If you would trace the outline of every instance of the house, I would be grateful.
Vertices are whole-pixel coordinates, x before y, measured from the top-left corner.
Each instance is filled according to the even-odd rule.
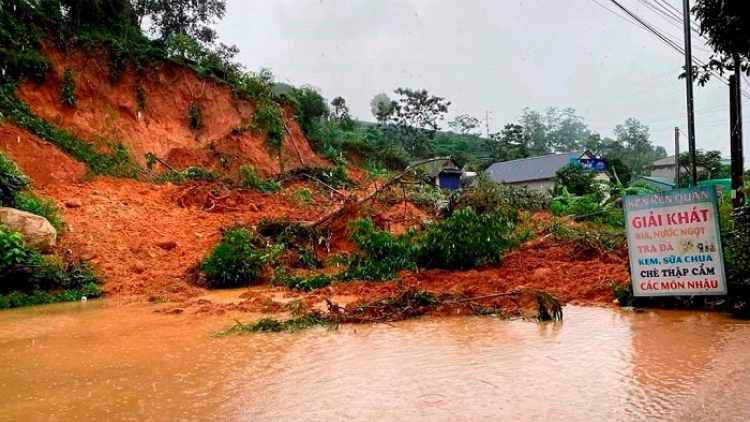
[[[677,188],[673,179],[660,177],[650,176],[645,176],[641,175],[634,178],[630,183],[631,186],[638,184],[648,186],[659,189],[663,191],[671,190]]]
[[[410,166],[413,173],[418,174],[425,175],[429,178],[431,183],[439,187],[452,190],[458,190],[461,186],[461,179],[464,173],[456,161],[448,156],[443,158],[421,160],[410,162]]]
[[[653,161],[650,167],[650,176],[659,178],[676,180],[676,173],[675,156],[673,155]],[[726,166],[731,165],[731,159],[721,158],[721,164]],[[683,165],[682,177],[690,177],[685,175],[686,170]],[[697,169],[699,172],[705,169],[698,165]]]
[[[650,166],[650,176],[665,179],[671,179],[672,181],[676,180],[676,174],[675,155],[670,156],[653,161]]]
[[[606,170],[606,162],[596,157],[588,151],[577,151],[575,152],[549,155],[502,162],[492,164],[487,170],[489,177],[495,182],[518,186],[525,186],[543,192],[551,190],[554,186],[554,178],[558,170],[572,163],[579,163],[587,169],[599,172],[597,179],[608,180],[608,176],[604,174]]]

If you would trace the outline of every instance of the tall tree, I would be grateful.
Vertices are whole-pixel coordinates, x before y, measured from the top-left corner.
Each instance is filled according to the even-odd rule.
[[[501,132],[490,135],[490,139],[484,141],[483,146],[488,150],[493,161],[505,161],[526,158],[529,154],[524,135],[522,126],[517,124],[506,124]]]
[[[438,129],[440,121],[444,120],[446,114],[451,103],[444,98],[431,95],[424,89],[417,89],[399,88],[394,92],[400,96],[398,103],[392,101],[389,107],[390,114],[383,121],[383,128],[391,139],[398,139],[403,147],[407,151],[415,158],[424,158],[430,156],[432,152],[432,142]],[[380,108],[379,113],[385,110],[381,102],[378,107]]]
[[[696,162],[697,178],[699,181],[711,179],[720,179],[730,177],[729,166],[723,164],[720,151],[706,151],[698,150],[696,153]],[[688,153],[682,153],[679,158],[681,187],[688,187],[691,179],[690,162],[690,157]]]
[[[370,103],[370,107],[373,117],[375,117],[378,122],[383,122],[392,114],[396,104],[387,94],[383,93],[379,93],[374,96]]]
[[[547,131],[543,116],[538,112],[525,107],[519,119],[518,124],[523,127],[523,132],[525,140],[530,156],[539,156],[551,153],[551,149],[548,144]]]
[[[701,34],[708,38],[710,46],[714,49],[715,53],[703,68],[704,72],[699,73],[698,77],[701,84],[705,83],[710,79],[711,73],[707,70],[714,70],[722,73],[726,70],[732,70],[738,64],[746,74],[750,74],[750,67],[747,62],[750,58],[750,10],[744,2],[737,0],[697,0],[693,12],[700,22]],[[733,58],[735,54],[739,56],[741,62],[735,64]]]
[[[619,157],[630,168],[633,174],[638,175],[648,173],[651,162],[655,160],[666,156],[666,152],[663,147],[655,148],[650,140],[649,128],[638,120],[633,118],[629,118],[622,124],[615,127],[614,132],[617,137],[617,142],[621,143],[624,147],[624,157]]]
[[[467,114],[463,114],[458,116],[448,124],[452,131],[459,134],[466,135],[479,136],[481,123],[480,120],[473,116]]]
[[[141,4],[139,9],[147,11],[146,15],[150,17],[153,31],[164,41],[175,35],[185,35],[209,45],[215,41],[216,35],[213,25],[217,19],[223,18],[226,12],[226,0],[151,0],[150,2]]]

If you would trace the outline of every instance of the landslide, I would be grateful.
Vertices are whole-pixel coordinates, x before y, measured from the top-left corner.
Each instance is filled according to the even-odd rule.
[[[209,78],[201,78],[188,68],[169,61],[137,71],[129,65],[115,84],[110,83],[106,55],[79,48],[73,48],[63,51],[47,47],[42,52],[52,62],[53,70],[41,85],[28,81],[19,85],[16,95],[29,105],[33,113],[96,144],[103,141],[122,142],[141,165],[146,165],[146,153],[152,153],[164,160],[171,166],[180,169],[195,166],[232,171],[243,164],[253,165],[260,174],[268,175],[280,172],[278,157],[270,157],[264,144],[265,134],[252,130],[234,133],[232,129],[250,123],[256,110],[254,103],[234,97],[229,86]],[[284,107],[285,136],[282,142],[282,155],[287,170],[304,165],[323,165],[327,163],[315,154],[294,118],[291,108]],[[75,107],[66,106],[59,100],[66,68],[72,70],[76,96]],[[192,130],[190,126],[190,108],[192,103],[197,104],[201,122],[200,129]],[[137,91],[144,93],[145,109],[139,104]]]

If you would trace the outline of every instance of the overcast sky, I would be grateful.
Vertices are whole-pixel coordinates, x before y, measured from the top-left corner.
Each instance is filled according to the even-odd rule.
[[[319,88],[326,98],[345,97],[355,118],[373,120],[369,110],[370,99],[379,92],[391,94],[396,87],[424,88],[452,102],[450,116],[467,113],[483,119],[490,112],[490,132],[499,131],[503,125],[516,120],[524,107],[541,110],[549,106],[574,107],[592,129],[613,138],[612,128],[633,116],[650,126],[652,142],[674,152],[674,126],[687,132],[685,82],[677,79],[685,58],[649,33],[604,8],[615,9],[609,0],[562,0],[227,0],[227,15],[217,28],[222,41],[240,47],[239,61],[249,69],[271,68],[279,80],[297,85],[309,84]],[[717,80],[695,89],[697,147],[722,151],[722,156],[729,157],[728,88]],[[678,23],[667,20],[637,0],[619,0],[624,5],[672,36],[681,46],[683,37]],[[710,50],[695,35],[694,54],[705,61]],[[745,151],[750,152],[750,122],[745,123]],[[661,0],[681,11],[680,0]],[[681,150],[687,150],[687,136],[682,136]],[[742,112],[750,117],[750,101]],[[750,93],[750,87],[745,80],[744,91]]]

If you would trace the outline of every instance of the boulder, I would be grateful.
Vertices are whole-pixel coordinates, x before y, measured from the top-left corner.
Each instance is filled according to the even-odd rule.
[[[45,254],[53,253],[56,245],[57,233],[55,229],[46,218],[12,208],[0,208],[0,225],[6,226],[12,231],[21,233],[29,247]]]

